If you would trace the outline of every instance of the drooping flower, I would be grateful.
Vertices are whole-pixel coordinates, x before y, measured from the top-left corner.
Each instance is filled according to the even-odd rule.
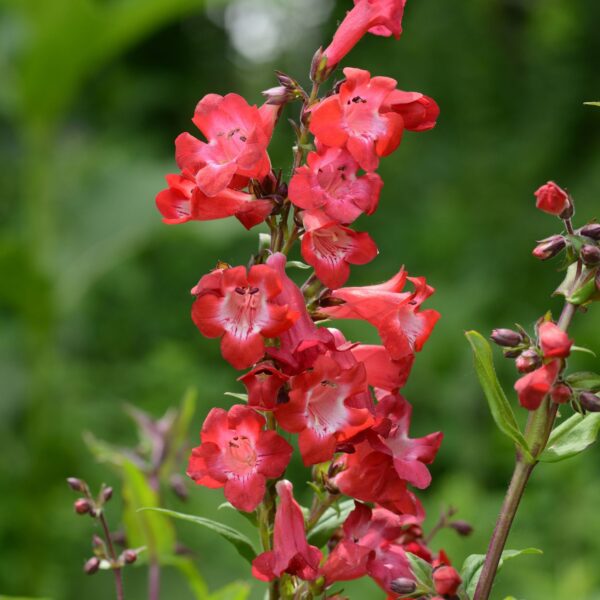
[[[254,560],[252,566],[253,576],[263,581],[269,581],[281,576],[285,572],[311,582],[319,576],[319,565],[322,555],[321,550],[307,543],[303,511],[293,497],[293,486],[288,480],[281,480],[275,485],[280,500],[276,511],[273,538],[273,549],[257,556]]]
[[[346,16],[338,28],[331,43],[323,52],[327,60],[327,70],[333,70],[336,66],[367,32],[382,36],[393,36],[398,39],[402,31],[401,23],[406,0],[355,0],[355,6]]]
[[[203,425],[201,432],[201,445],[193,449],[189,462],[187,473],[197,484],[213,488],[224,487],[225,496],[230,503],[241,511],[252,512],[263,499],[267,479],[276,478],[282,475],[288,464],[293,450],[286,440],[272,430],[264,431],[265,419],[250,407],[243,405],[234,405],[228,412],[219,408],[212,408]]]
[[[538,332],[541,349],[545,358],[565,358],[569,356],[573,341],[569,339],[568,335],[554,323],[549,321],[544,321],[538,328]]]
[[[300,452],[305,465],[317,464],[331,459],[339,442],[351,437],[371,424],[372,419],[369,407],[370,399],[368,394],[365,369],[346,351],[320,355],[315,361],[312,369],[295,376],[290,381],[289,401],[278,406],[275,414],[280,427],[286,431],[297,433]]]
[[[323,145],[337,148],[345,147],[361,167],[368,172],[377,168],[380,157],[388,155],[399,146],[403,129],[403,118],[386,107],[386,101],[391,92],[396,89],[396,80],[386,77],[371,77],[368,71],[347,67],[344,71],[347,80],[341,85],[339,93],[328,97],[317,104],[311,111],[310,130]]]
[[[291,327],[299,314],[287,306],[275,303],[274,299],[281,293],[282,285],[277,273],[267,265],[253,265],[247,273],[245,267],[236,267],[224,269],[216,269],[202,278],[192,291],[196,298],[192,308],[192,319],[202,334],[210,338],[221,338],[221,350],[224,358],[237,369],[244,369],[254,364],[264,356],[265,350],[264,338],[276,337]]]
[[[307,164],[297,169],[290,181],[289,190],[289,198],[296,206],[309,211],[320,209],[332,220],[344,224],[350,224],[363,213],[372,214],[376,208],[383,183],[380,177],[374,173],[357,176],[358,164],[344,148],[332,148],[319,144],[316,152],[309,152],[307,159]]]
[[[276,407],[280,390],[289,379],[289,377],[278,370],[269,362],[265,362],[257,365],[249,372],[238,379],[246,386],[248,393],[248,404],[258,409],[265,410],[272,410]]]
[[[201,141],[187,133],[181,134],[176,140],[176,160],[181,170],[188,170],[194,174],[199,189],[207,196],[214,196],[229,186],[242,187],[249,178],[262,178],[270,171],[270,161],[266,151],[273,129],[275,112],[274,107],[268,106],[259,109],[255,106],[251,106],[239,95],[231,93],[224,96],[210,93],[201,99],[196,107],[193,122],[204,135],[208,142]]]
[[[534,194],[536,198],[536,207],[546,213],[558,216],[566,209],[567,209],[570,203],[568,193],[551,180],[536,190]]]
[[[400,360],[421,350],[441,314],[432,309],[420,310],[420,306],[435,290],[427,285],[424,277],[410,278],[402,268],[393,278],[382,284],[369,286],[341,288],[332,292],[332,297],[345,303],[335,306],[331,306],[321,309],[324,313],[335,319],[364,319],[376,327],[382,340],[392,359]],[[407,280],[415,286],[414,292],[403,292]]]
[[[303,217],[306,231],[302,238],[301,248],[302,256],[307,263],[314,267],[316,276],[330,289],[336,289],[342,286],[347,280],[350,274],[350,264],[362,265],[368,263],[376,257],[378,250],[373,240],[367,233],[354,231],[335,222],[324,220],[308,214]]]
[[[525,408],[529,410],[536,410],[540,405],[544,398],[551,390],[555,382],[561,367],[561,360],[555,359],[548,363],[525,375],[518,379],[514,386],[519,398],[520,404]]]

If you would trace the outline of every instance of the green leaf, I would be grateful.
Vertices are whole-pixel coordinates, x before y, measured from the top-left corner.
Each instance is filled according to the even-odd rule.
[[[578,389],[582,389],[595,392],[600,390],[600,375],[592,372],[579,372],[568,375],[566,378],[567,383],[572,387]]]
[[[210,596],[210,600],[245,600],[249,597],[250,591],[250,587],[247,583],[239,582],[234,582],[223,587],[215,592]]]
[[[312,268],[308,265],[300,261],[289,261],[286,263],[286,267],[291,268],[295,268],[303,270],[307,270]]]
[[[427,562],[418,556],[409,552],[405,552],[410,565],[411,570],[415,578],[417,585],[417,590],[415,593],[421,595],[434,592],[434,586],[432,576],[433,569],[431,564]]]
[[[316,546],[320,547],[327,543],[334,531],[340,527],[354,508],[354,500],[347,499],[340,502],[334,507],[329,507],[323,514],[316,524],[310,531],[307,537],[310,542]]]
[[[574,345],[572,346],[571,347],[571,351],[586,353],[591,355],[595,357],[597,356],[595,352],[588,348]]]
[[[479,580],[485,559],[486,555],[478,554],[474,554],[467,557],[462,567],[461,576],[463,580],[462,587],[469,597],[473,596]],[[498,566],[498,572],[502,567],[504,562],[522,555],[533,554],[539,555],[544,553],[540,550],[535,548],[528,548],[521,550],[505,550],[502,554]]]
[[[189,586],[194,596],[195,600],[210,600],[210,596],[207,585],[192,560],[181,556],[171,556],[166,559],[163,564],[177,568],[186,579]]]
[[[510,438],[525,454],[531,461],[532,459],[526,440],[520,431],[513,411],[499,382],[494,368],[492,352],[490,345],[481,334],[475,331],[470,331],[465,334],[473,351],[476,371],[482,388],[485,394],[493,418],[500,431]]]
[[[256,511],[249,513],[244,511],[240,511],[236,508],[229,502],[224,502],[217,506],[218,510],[225,509],[233,510],[239,515],[246,519],[249,522],[256,528],[258,526],[258,522],[257,515]]]
[[[540,460],[546,462],[556,462],[567,459],[580,453],[596,441],[600,428],[600,413],[590,413],[585,416],[580,414],[575,414],[564,422],[554,430],[550,436],[547,447],[541,455]]]
[[[249,538],[242,533],[227,525],[205,518],[160,508],[152,507],[144,507],[139,509],[140,512],[149,511],[159,513],[177,519],[194,523],[214,531],[234,546],[241,556],[251,563],[256,555],[255,549]]]
[[[224,392],[224,395],[227,396],[240,400],[246,403],[248,402],[248,394],[238,393],[228,392]]]
[[[587,101],[589,102],[584,102],[584,105],[596,106],[600,107],[600,101]]]

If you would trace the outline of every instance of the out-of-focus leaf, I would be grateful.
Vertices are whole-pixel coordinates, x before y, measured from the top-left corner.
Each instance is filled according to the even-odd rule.
[[[492,416],[499,429],[507,436],[531,459],[531,455],[526,440],[520,431],[513,411],[497,378],[493,362],[493,357],[490,345],[481,334],[475,331],[470,331],[465,334],[473,351],[476,371],[482,388],[487,399]]]
[[[590,413],[586,415],[575,414],[555,429],[551,434],[546,448],[540,457],[540,460],[546,462],[557,462],[579,454],[595,442],[600,430],[600,413]]]
[[[255,512],[249,513],[244,511],[240,511],[233,506],[230,502],[223,502],[218,506],[218,510],[225,509],[233,510],[238,514],[244,518],[249,522],[255,527],[257,526],[258,520]]]
[[[600,108],[600,101],[587,101],[589,102],[584,102],[585,105],[595,106],[599,106]]]
[[[140,507],[140,512],[148,511],[158,513],[177,519],[193,523],[214,531],[233,545],[241,556],[251,563],[254,559],[256,554],[255,548],[249,538],[242,533],[227,525],[205,518],[151,506]]]
[[[323,514],[319,520],[309,533],[307,537],[311,543],[319,547],[327,543],[333,532],[340,527],[354,508],[354,501],[350,499],[339,501],[338,507],[329,507]]]
[[[250,587],[248,584],[241,582],[234,582],[216,591],[210,596],[210,600],[246,600],[250,593]]]
[[[568,375],[566,378],[567,383],[573,387],[578,389],[582,389],[595,392],[600,390],[600,375],[592,372],[579,372]]]
[[[588,348],[575,345],[571,346],[571,351],[574,352],[586,353],[591,355],[595,357],[597,356],[595,352]]]
[[[228,392],[224,392],[224,395],[227,396],[240,400],[244,402],[248,402],[248,394],[240,393]]]
[[[469,597],[472,597],[477,586],[485,560],[485,555],[479,554],[474,554],[467,557],[463,565],[461,572],[461,576],[463,581],[462,588],[467,593]],[[522,550],[505,550],[502,554],[498,566],[498,572],[502,567],[504,562],[522,555],[534,554],[539,555],[544,553],[540,550],[535,548],[527,548]]]
[[[191,559],[180,556],[169,556],[163,562],[163,564],[177,568],[186,579],[194,596],[195,600],[209,600],[210,596],[207,585]]]

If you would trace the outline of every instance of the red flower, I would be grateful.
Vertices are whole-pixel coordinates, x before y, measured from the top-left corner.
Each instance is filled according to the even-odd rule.
[[[267,265],[255,265],[246,273],[246,267],[238,267],[214,270],[202,278],[192,291],[197,297],[192,308],[192,319],[202,334],[210,338],[221,338],[221,350],[224,358],[237,369],[247,368],[262,358],[265,352],[264,337],[275,337],[291,327],[299,314],[287,306],[276,304],[274,300],[282,290],[281,282],[276,272]]]
[[[451,566],[442,566],[434,570],[433,575],[433,580],[436,592],[437,593],[443,596],[454,596],[462,582],[462,580],[459,574],[455,568]]]
[[[281,480],[275,485],[280,499],[275,518],[273,540],[273,550],[258,555],[253,561],[252,570],[253,576],[263,581],[269,581],[278,577],[285,572],[311,582],[319,576],[319,565],[322,555],[321,551],[307,542],[305,530],[304,518],[302,510],[293,497],[293,486],[288,480]]]
[[[384,345],[394,360],[400,360],[421,350],[441,314],[431,309],[420,311],[420,305],[434,292],[433,288],[427,285],[424,277],[410,278],[403,269],[397,275],[383,284],[361,287],[351,287],[335,290],[332,294],[333,298],[345,301],[340,305],[325,308],[321,311],[336,319],[364,319],[377,328]],[[415,286],[415,292],[402,292],[407,280]]]
[[[248,393],[248,404],[258,409],[265,410],[271,410],[276,407],[279,393],[284,384],[289,380],[289,377],[276,369],[272,364],[266,363],[259,363],[255,368],[238,379],[246,386]]]
[[[403,118],[394,112],[390,112],[385,102],[396,86],[396,80],[386,77],[371,77],[368,71],[347,67],[344,71],[347,80],[340,86],[340,92],[323,100],[313,108],[309,129],[323,145],[334,147],[345,147],[362,168],[367,171],[373,171],[378,167],[379,157],[388,155],[396,149],[400,142],[403,129]]]
[[[214,196],[229,186],[242,187],[249,178],[261,178],[267,175],[270,169],[270,163],[266,150],[272,133],[275,113],[272,106],[260,109],[255,106],[250,106],[241,96],[232,93],[223,97],[217,94],[209,94],[200,100],[196,108],[193,121],[209,142],[203,142],[186,133],[181,134],[176,140],[176,159],[180,168],[194,173],[198,187],[206,196]]]
[[[372,239],[367,233],[359,232],[330,221],[324,221],[307,213],[304,217],[304,224],[306,231],[302,238],[301,248],[302,256],[307,263],[314,267],[316,275],[328,288],[335,289],[341,287],[347,280],[350,274],[350,264],[363,265],[374,259],[378,253],[377,247]]]
[[[563,331],[554,323],[549,321],[544,321],[538,328],[538,334],[541,348],[545,358],[565,358],[569,356],[573,341],[569,339],[568,335]]]
[[[355,0],[355,6],[346,16],[338,28],[331,43],[323,53],[327,58],[327,67],[329,71],[333,69],[367,32],[383,36],[393,35],[397,40],[402,32],[401,21],[406,0]]]
[[[539,188],[534,194],[536,198],[536,207],[545,212],[550,214],[559,216],[570,204],[569,198],[567,192],[558,186],[555,182],[550,181]]]
[[[411,370],[414,359],[414,354],[409,354],[398,360],[394,360],[384,346],[357,344],[351,348],[352,353],[357,360],[364,365],[367,373],[367,381],[370,386],[390,392],[394,392],[403,387],[407,380]]]
[[[550,391],[557,377],[560,370],[561,364],[560,360],[555,359],[548,363],[518,379],[514,386],[519,398],[520,404],[528,410],[536,410],[539,406],[544,398]]]
[[[198,484],[213,488],[224,487],[225,496],[230,503],[241,511],[252,512],[262,500],[265,492],[266,479],[276,478],[282,475],[289,462],[293,449],[280,435],[273,431],[262,431],[266,420],[251,408],[244,405],[234,405],[228,412],[219,408],[214,408],[209,412],[201,431],[201,445],[193,449],[189,462],[187,474]]]
[[[289,402],[278,406],[275,414],[279,425],[286,431],[299,434],[298,441],[301,454],[305,465],[311,465],[330,460],[333,456],[337,444],[369,426],[372,420],[368,406],[370,401],[367,390],[366,373],[364,367],[355,361],[349,352],[343,353],[337,352],[319,356],[316,360],[312,369],[292,378],[290,382]]]
[[[386,103],[392,111],[402,116],[404,128],[410,131],[425,131],[433,128],[439,115],[439,107],[433,99],[418,92],[407,92],[400,90],[396,90],[387,97]]]
[[[330,219],[343,224],[350,224],[363,213],[372,214],[376,208],[383,183],[378,175],[371,172],[357,178],[358,164],[344,148],[330,148],[319,144],[316,152],[308,153],[307,164],[297,169],[289,184],[289,198],[296,206],[310,211],[321,209]]]

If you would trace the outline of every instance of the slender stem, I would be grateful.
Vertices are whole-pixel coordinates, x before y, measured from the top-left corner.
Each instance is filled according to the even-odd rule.
[[[149,581],[148,579],[149,587],[149,600],[159,600],[160,594],[160,566],[155,558],[150,562],[149,569]]]
[[[102,526],[110,555],[112,561],[117,562],[117,557],[111,538],[109,529],[103,511],[99,511],[100,513],[98,518]],[[114,573],[116,590],[117,600],[123,600],[124,598],[122,578],[121,567],[116,567],[111,569]]]

